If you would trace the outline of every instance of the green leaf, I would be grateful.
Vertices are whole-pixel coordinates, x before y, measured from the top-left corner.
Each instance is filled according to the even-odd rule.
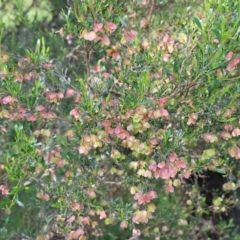
[[[173,186],[176,187],[180,184],[180,180],[179,179],[175,179],[173,183]]]
[[[218,40],[221,41],[222,37],[221,31],[218,29],[212,29],[212,31],[215,35]]]
[[[36,45],[35,49],[35,53],[40,53],[41,41],[42,40],[38,39]]]
[[[132,117],[134,123],[136,123],[140,122],[143,118],[143,116],[136,113],[136,115],[135,113]]]
[[[199,29],[203,30],[200,22],[198,18],[194,17],[193,20],[193,21],[199,28]]]
[[[215,149],[206,149],[208,150],[204,150],[202,155],[202,159],[207,159],[214,156],[216,153]]]
[[[219,197],[217,198],[213,201],[213,204],[216,206],[220,206],[222,201],[223,201],[223,199]]]
[[[221,174],[224,174],[225,176],[226,172],[224,169],[219,168],[216,168],[212,170]]]
[[[24,207],[24,204],[17,199],[16,198],[16,202],[18,206],[23,207]]]
[[[111,218],[106,218],[105,220],[105,224],[108,225],[112,224],[112,222],[113,222]]]
[[[108,104],[110,100],[111,95],[110,92],[106,98],[106,104]]]
[[[57,208],[62,208],[62,205],[59,203],[54,203],[50,205],[52,206],[50,207]]]
[[[233,118],[225,119],[217,119],[217,121],[222,122],[231,122],[237,119],[234,117]]]

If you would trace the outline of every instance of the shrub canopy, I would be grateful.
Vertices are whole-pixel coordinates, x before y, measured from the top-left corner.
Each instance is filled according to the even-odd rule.
[[[211,237],[237,239],[236,217],[227,222],[222,221],[228,216],[228,220],[232,217],[229,210],[238,205],[236,194],[239,186],[240,134],[239,106],[240,102],[239,58],[239,24],[240,4],[229,0],[193,1],[160,1],[156,0],[130,1],[109,0],[30,1],[26,5],[20,0],[1,4],[0,16],[9,11],[1,20],[0,106],[1,140],[0,203],[1,213],[0,222],[0,234],[7,239],[34,239],[43,240],[52,238],[75,239],[125,239],[201,239]],[[201,174],[212,177],[209,181],[201,178]]]

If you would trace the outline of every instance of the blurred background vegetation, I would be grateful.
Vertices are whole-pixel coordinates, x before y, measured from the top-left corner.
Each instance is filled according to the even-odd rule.
[[[62,20],[63,16],[61,15],[62,11],[66,11],[67,7],[67,1],[61,0],[50,1],[48,0],[18,0],[6,1],[4,0],[0,2],[0,26],[2,33],[2,51],[7,50],[14,51],[20,54],[23,54],[26,48],[35,48],[36,40],[42,36],[46,38],[46,43],[54,49],[58,49],[54,40],[55,31],[59,30],[62,26]],[[56,53],[55,57],[58,56],[57,51],[50,51]],[[59,44],[58,47],[62,45]]]

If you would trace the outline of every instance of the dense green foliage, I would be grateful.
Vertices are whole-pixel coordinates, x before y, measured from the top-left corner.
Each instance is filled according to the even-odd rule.
[[[238,239],[240,216],[238,193],[240,173],[239,165],[240,155],[240,83],[239,79],[240,47],[240,4],[230,0],[182,1],[136,0],[131,1],[105,0],[31,1],[15,0],[0,4],[1,47],[0,78],[0,143],[0,231],[1,239],[173,239]],[[1,18],[7,12],[12,14]]]

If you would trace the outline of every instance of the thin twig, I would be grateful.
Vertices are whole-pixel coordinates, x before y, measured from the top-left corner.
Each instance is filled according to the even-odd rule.
[[[187,83],[183,85],[176,89],[173,93],[166,97],[168,99],[173,97],[174,96],[175,96],[180,93],[184,92],[192,87],[197,86],[201,83],[197,82],[187,82]]]
[[[104,181],[105,184],[116,185],[121,185],[123,183],[121,182],[116,182],[108,181]]]
[[[90,52],[87,48],[86,50],[86,58],[85,56],[86,63],[87,75],[87,79],[91,78],[90,77],[90,62],[91,50]]]
[[[152,3],[150,7],[149,13],[147,19],[147,23],[146,27],[148,27],[151,21],[153,13],[153,11],[155,7],[155,2],[156,4],[155,0],[152,0]]]

